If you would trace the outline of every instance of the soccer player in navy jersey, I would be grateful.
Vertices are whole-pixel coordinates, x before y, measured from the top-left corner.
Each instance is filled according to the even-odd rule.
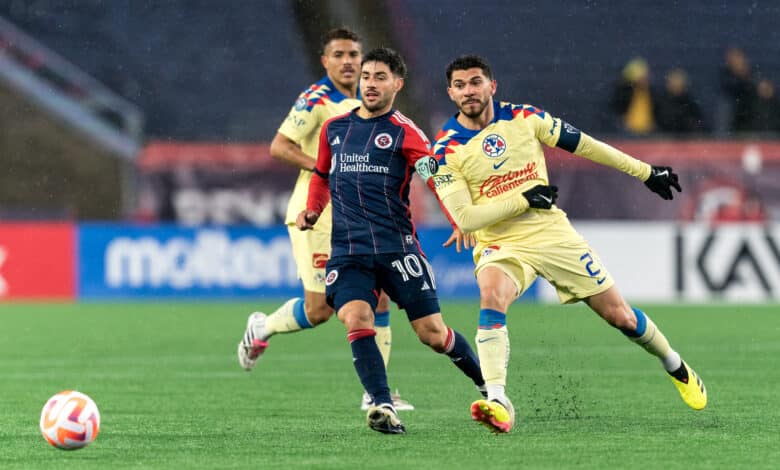
[[[319,224],[313,231],[301,232],[294,226],[298,213],[305,208],[309,184],[317,157],[320,129],[327,119],[347,112],[360,104],[358,93],[359,66],[362,56],[361,39],[355,32],[343,27],[330,30],[323,36],[321,61],[327,75],[301,93],[273,139],[270,149],[272,157],[301,169],[289,203],[285,221],[287,225],[296,266],[303,285],[303,298],[295,297],[285,302],[269,315],[262,312],[254,312],[248,318],[246,328],[237,349],[239,365],[248,371],[252,370],[268,346],[270,338],[277,334],[284,334],[307,330],[325,322],[333,315],[333,309],[325,302],[325,265],[330,254],[330,206],[326,206]],[[392,339],[389,310],[389,301],[386,295],[381,295],[376,310],[376,340],[386,366],[389,361]],[[400,411],[414,410],[413,406],[399,396],[397,392],[393,394],[393,405]],[[369,395],[364,392],[360,409],[367,410],[371,403]]]
[[[406,67],[400,55],[391,49],[379,48],[368,53],[362,61],[360,79],[361,105],[350,112],[330,119],[322,127],[317,161],[311,181],[306,208],[297,216],[297,226],[302,230],[312,230],[328,202],[332,201],[331,257],[327,264],[326,298],[346,327],[356,371],[363,386],[373,398],[373,405],[368,409],[367,421],[370,428],[383,433],[399,434],[406,432],[393,406],[387,383],[386,370],[375,341],[374,316],[378,292],[382,289],[405,311],[418,338],[435,351],[444,354],[484,393],[484,383],[476,356],[463,336],[446,326],[440,312],[432,270],[421,248],[410,213],[409,200],[410,179],[415,171],[428,179],[435,170],[436,161],[431,155],[430,142],[413,122],[393,108],[394,98],[403,86]]]

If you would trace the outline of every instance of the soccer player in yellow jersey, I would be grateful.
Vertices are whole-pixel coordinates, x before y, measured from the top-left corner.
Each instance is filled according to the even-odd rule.
[[[272,141],[270,150],[272,157],[301,168],[288,207],[285,223],[287,224],[295,261],[304,287],[304,297],[290,299],[269,315],[257,311],[249,316],[244,335],[238,345],[239,364],[247,371],[251,370],[267,347],[269,337],[279,333],[290,333],[314,327],[328,320],[333,314],[333,309],[325,301],[325,267],[330,256],[331,216],[330,203],[325,208],[315,229],[303,232],[295,227],[297,215],[305,209],[312,172],[316,164],[321,126],[332,117],[346,113],[359,106],[358,85],[362,55],[360,37],[354,32],[345,28],[335,28],[323,35],[321,62],[326,72],[326,76],[303,92],[295,103]],[[389,323],[389,301],[384,292],[380,297],[375,314],[376,320],[376,341],[386,366],[389,359],[392,338]],[[396,411],[411,410],[415,408],[395,393],[392,397]],[[370,396],[364,393],[360,409],[367,410],[372,404]]]
[[[607,322],[659,359],[687,405],[697,410],[704,409],[707,400],[705,387],[698,375],[684,362],[649,316],[628,304],[618,291],[612,278],[595,253],[571,225],[565,213],[554,205],[558,188],[549,184],[542,144],[559,147],[574,154],[617,169],[635,177],[664,199],[673,199],[672,188],[681,191],[677,178],[670,167],[651,166],[591,137],[565,122],[534,106],[493,101],[497,86],[488,63],[480,56],[461,56],[447,67],[448,94],[460,111],[445,124],[437,136],[434,149],[441,166],[433,177],[438,195],[460,229],[473,235],[473,239],[465,238],[464,247],[474,242],[475,273],[480,291],[480,318],[476,339],[479,358],[488,393],[487,399],[474,402],[471,408],[472,417],[496,432],[508,432],[514,424],[514,409],[505,392],[509,347],[506,313],[511,303],[525,291],[538,275],[556,287],[561,303],[583,301]]]

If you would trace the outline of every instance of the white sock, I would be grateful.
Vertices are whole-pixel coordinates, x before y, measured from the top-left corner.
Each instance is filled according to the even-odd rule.
[[[667,372],[672,372],[678,369],[682,364],[681,357],[677,352],[672,349],[670,349],[666,357],[661,360],[663,366]]]
[[[488,399],[489,401],[493,400],[497,400],[504,404],[506,399],[505,392],[505,386],[497,384],[486,384],[486,387],[488,395]]]

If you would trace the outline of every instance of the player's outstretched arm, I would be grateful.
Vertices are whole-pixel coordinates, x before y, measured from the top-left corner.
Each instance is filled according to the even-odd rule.
[[[644,183],[649,189],[657,194],[662,198],[666,200],[673,200],[673,195],[672,188],[676,189],[678,193],[683,191],[679,183],[677,174],[673,171],[671,167],[665,166],[652,166],[651,169],[650,175]]]
[[[582,132],[579,144],[575,150],[575,154],[622,171],[643,181],[648,188],[667,201],[673,199],[672,187],[680,193],[682,190],[677,177],[670,166],[652,166],[640,160],[634,158],[607,144],[591,137]]]

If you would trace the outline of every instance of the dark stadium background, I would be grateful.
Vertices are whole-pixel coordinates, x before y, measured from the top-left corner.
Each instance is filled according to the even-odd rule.
[[[31,1],[1,0],[0,14],[144,110],[147,137],[198,140],[269,141],[297,93],[322,75],[315,51],[319,32],[333,25],[348,24],[366,37],[365,46],[392,45],[405,55],[410,69],[405,112],[419,119],[422,129],[431,134],[453,111],[445,96],[444,67],[457,54],[477,51],[491,60],[504,99],[531,102],[600,135],[617,130],[607,107],[612,87],[626,61],[640,55],[650,63],[653,79],[659,83],[667,69],[682,66],[690,75],[694,93],[709,117],[714,113],[720,96],[718,73],[726,47],[734,45],[744,48],[759,73],[780,81],[780,43],[776,41],[780,7],[773,2],[625,1],[617,8],[609,2],[516,2],[455,0],[362,2],[328,1],[170,0],[162,2],[122,0],[107,1],[91,0]]]

